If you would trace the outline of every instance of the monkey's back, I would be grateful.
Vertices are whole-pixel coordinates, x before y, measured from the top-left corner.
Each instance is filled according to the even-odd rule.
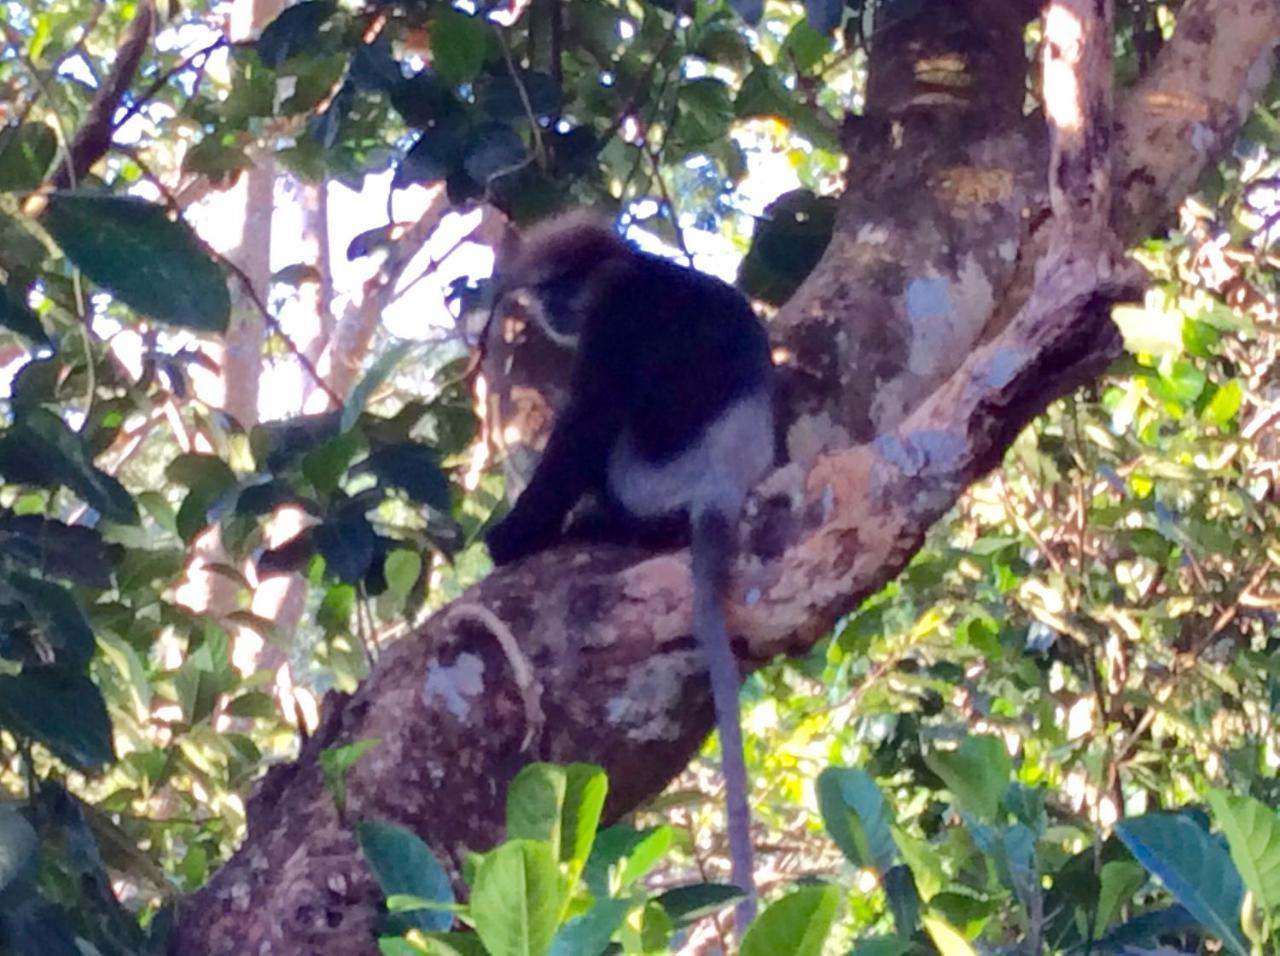
[[[753,393],[769,391],[772,369],[766,330],[742,294],[722,280],[648,254],[639,254],[613,284],[603,306],[615,348],[625,350],[616,367],[630,378],[623,393],[632,396],[626,412],[626,428],[636,451],[650,461],[661,462],[689,446],[730,404]]]

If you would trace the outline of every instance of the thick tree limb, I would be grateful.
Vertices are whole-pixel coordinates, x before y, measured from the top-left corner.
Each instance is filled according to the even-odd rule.
[[[66,188],[78,184],[92,167],[110,148],[114,131],[114,114],[132,83],[153,32],[155,13],[153,0],[142,0],[119,48],[113,66],[94,98],[85,121],[78,130],[69,150],[70,154],[57,169],[53,181],[57,188]]]
[[[355,696],[328,699],[322,727],[295,764],[271,771],[249,809],[250,832],[244,847],[180,913],[174,953],[371,953],[377,896],[348,825],[356,819],[389,819],[416,829],[456,871],[465,849],[490,846],[500,837],[506,782],[529,759],[590,760],[605,766],[611,781],[610,813],[616,815],[656,792],[698,747],[712,721],[700,656],[689,634],[689,585],[685,555],[645,557],[615,549],[553,550],[490,576],[385,654]],[[778,655],[804,652],[863,597],[894,577],[967,486],[995,466],[1018,431],[1053,398],[1100,371],[1118,346],[1108,305],[1135,292],[1136,282],[1117,256],[1106,213],[1107,159],[1122,169],[1146,168],[1167,210],[1180,199],[1171,189],[1190,175],[1156,160],[1152,138],[1128,137],[1120,153],[1106,149],[1106,56],[1093,47],[1109,35],[1092,23],[1094,5],[1062,2],[1085,26],[1078,50],[1054,29],[1063,64],[1076,78],[1077,136],[1058,118],[1053,144],[1053,213],[1044,224],[1032,283],[1013,306],[991,285],[987,316],[1008,308],[1000,329],[976,347],[971,323],[916,323],[896,370],[934,384],[877,421],[872,441],[841,450],[824,438],[804,460],[770,477],[747,517],[736,604],[730,610],[740,658],[750,666]],[[852,289],[875,289],[865,278],[885,263],[864,226],[845,217],[836,242],[796,304],[785,309],[779,331],[787,342],[834,342],[843,320],[860,308]],[[927,179],[965,216],[1004,215],[1022,168],[993,166],[995,191],[970,190],[985,177]],[[348,778],[347,818],[340,820],[315,759],[323,748],[365,737],[380,741]],[[1190,0],[1184,10],[1194,16],[1237,7],[1276,43],[1280,29],[1271,10],[1220,0]],[[1213,31],[1197,49],[1204,58],[1236,55],[1232,40],[1248,30]],[[1031,141],[1002,154],[995,144],[1011,141],[1006,129],[967,144],[970,156],[1011,157]],[[912,361],[922,340],[931,355],[961,356],[949,373]],[[829,421],[854,404],[837,386],[829,403],[815,387],[814,407],[828,409]],[[1228,142],[1240,115],[1216,113],[1215,142]],[[1237,71],[1233,102],[1249,95],[1248,71]],[[855,182],[845,203],[870,208]],[[888,349],[880,356],[886,381],[896,380]],[[1197,170],[1212,157],[1206,152],[1187,157]],[[836,368],[833,383],[848,384],[844,369]]]

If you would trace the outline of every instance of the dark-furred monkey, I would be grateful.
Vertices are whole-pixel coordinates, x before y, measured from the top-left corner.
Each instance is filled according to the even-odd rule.
[[[722,281],[628,246],[605,221],[573,213],[531,230],[497,278],[496,310],[507,296],[520,294],[535,318],[558,343],[577,344],[568,402],[558,416],[541,459],[511,512],[488,532],[487,541],[494,563],[505,564],[552,545],[564,535],[566,517],[585,495],[597,500],[592,537],[678,545],[680,533],[691,544],[694,603],[694,632],[708,664],[726,777],[728,831],[733,878],[749,895],[738,911],[740,932],[754,913],[750,823],[738,702],[739,678],[723,611],[736,549],[738,519],[747,495],[774,462],[771,359],[766,332],[743,295]]]

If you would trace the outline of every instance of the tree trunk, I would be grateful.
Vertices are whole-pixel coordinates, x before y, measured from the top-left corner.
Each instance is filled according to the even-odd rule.
[[[1271,0],[1188,0],[1174,37],[1144,80],[1119,103],[1112,127],[1098,61],[1051,29],[1045,76],[1062,67],[1075,77],[1076,134],[1050,102],[1051,139],[1021,118],[1020,24],[996,12],[1011,5],[970,0],[898,25],[904,42],[877,45],[867,114],[851,133],[851,175],[834,237],[820,265],[771,326],[778,344],[792,355],[789,441],[795,461],[765,481],[747,514],[731,619],[739,657],[749,668],[781,654],[803,654],[862,598],[895,576],[966,487],[996,464],[1017,432],[1052,399],[1101,370],[1117,349],[1108,306],[1136,292],[1136,278],[1115,251],[1174,208],[1199,171],[1229,145],[1262,81],[1280,30],[1280,7]],[[700,745],[712,722],[705,676],[690,630],[687,554],[648,555],[611,548],[559,548],[490,575],[385,653],[355,695],[328,698],[319,730],[295,763],[271,770],[249,805],[249,834],[240,852],[180,908],[174,953],[374,953],[378,892],[360,856],[349,824],[370,818],[396,821],[418,832],[456,874],[464,853],[500,841],[506,784],[525,762],[585,760],[603,765],[610,777],[609,816],[616,817],[657,792]],[[346,816],[339,819],[316,759],[324,748],[370,737],[380,742],[349,775]],[[954,44],[969,80],[950,84],[918,68],[936,44]],[[1094,4],[1051,5],[1088,21]]]

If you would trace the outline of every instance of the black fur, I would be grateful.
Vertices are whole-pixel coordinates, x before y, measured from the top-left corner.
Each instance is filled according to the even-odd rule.
[[[601,539],[661,547],[680,546],[688,542],[687,515],[668,520],[627,515],[607,489],[606,466],[610,452],[625,429],[646,461],[660,464],[690,446],[732,402],[756,390],[767,389],[772,369],[765,330],[742,295],[723,281],[628,247],[606,224],[575,217],[530,234],[512,266],[499,279],[501,294],[526,289],[556,321],[557,329],[573,328],[579,336],[568,406],[561,412],[534,475],[508,516],[491,529],[485,539],[495,564],[507,564],[552,545],[565,534],[565,517],[584,495],[595,495],[601,507],[568,531],[571,538]]]
[[[723,612],[736,545],[736,521],[747,492],[773,457],[772,368],[766,332],[744,297],[722,281],[629,248],[606,224],[574,216],[533,232],[499,283],[497,308],[504,294],[525,290],[555,335],[577,337],[577,350],[568,404],[558,417],[537,469],[509,515],[490,530],[486,539],[495,564],[509,563],[569,537],[589,536],[661,548],[690,541],[693,555],[694,629],[708,667],[724,763],[728,831],[733,878],[748,894],[736,909],[739,933],[754,917],[750,813],[738,705],[739,676]],[[565,517],[588,494],[601,503],[590,519],[565,529]]]

